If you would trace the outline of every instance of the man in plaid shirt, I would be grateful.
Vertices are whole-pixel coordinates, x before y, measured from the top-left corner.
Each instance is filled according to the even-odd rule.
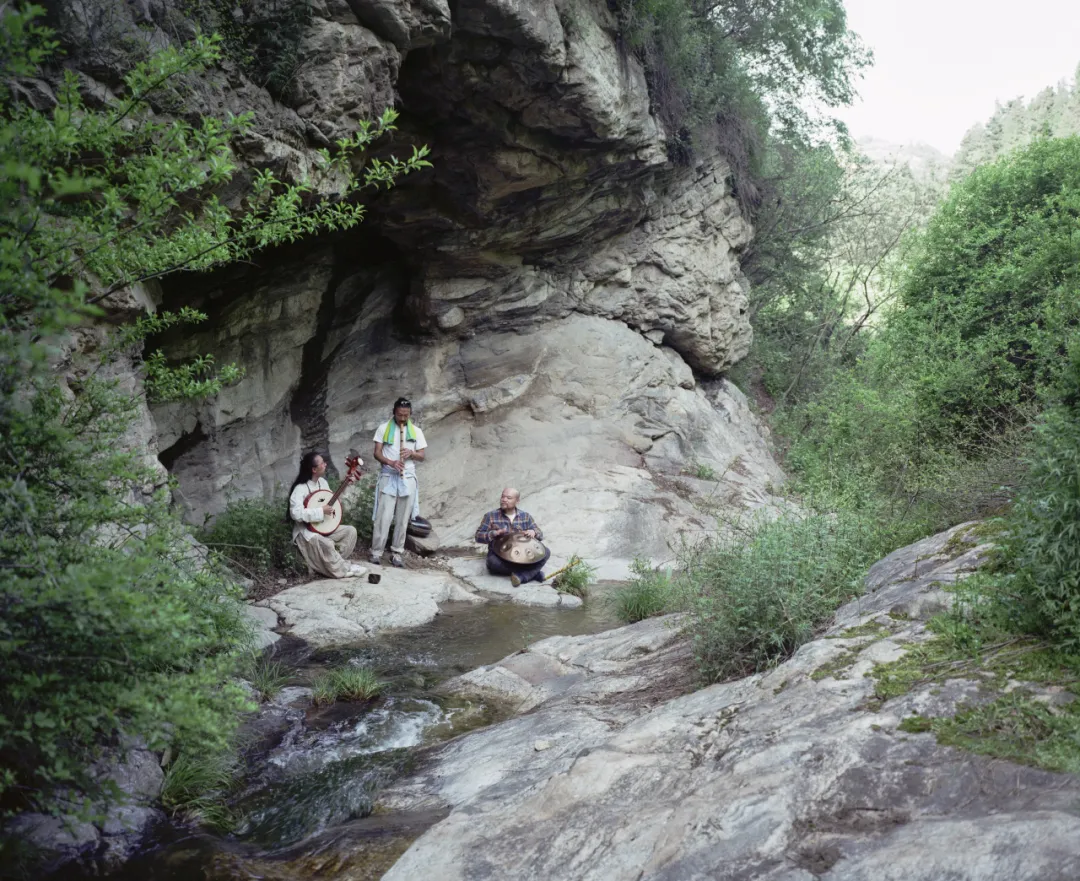
[[[488,545],[487,564],[488,571],[496,575],[509,575],[514,586],[531,581],[543,582],[544,578],[543,567],[551,554],[546,547],[543,559],[529,564],[511,563],[500,558],[492,551],[490,545],[495,539],[510,533],[522,533],[529,537],[542,540],[543,534],[531,515],[517,508],[521,495],[516,489],[506,488],[502,491],[499,509],[486,513],[475,535],[476,542]]]

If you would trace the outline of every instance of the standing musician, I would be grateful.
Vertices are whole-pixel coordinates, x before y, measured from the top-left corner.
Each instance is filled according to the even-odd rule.
[[[324,476],[327,466],[324,457],[314,452],[309,452],[301,458],[298,475],[291,486],[287,519],[293,521],[293,540],[310,570],[331,578],[359,577],[366,573],[366,568],[347,559],[353,552],[357,539],[356,529],[349,525],[342,525],[327,537],[306,528],[308,523],[318,523],[333,512],[331,504],[306,508],[305,501],[312,493],[321,489],[329,491],[329,486]]]
[[[379,426],[374,435],[374,459],[383,465],[376,489],[375,514],[370,561],[377,565],[381,565],[381,556],[387,543],[392,522],[394,529],[394,537],[391,549],[391,564],[399,568],[405,566],[402,557],[406,535],[417,491],[415,462],[425,460],[427,443],[423,431],[411,421],[412,403],[404,397],[394,402],[391,419]]]
[[[543,566],[550,556],[550,550],[546,548],[543,558],[531,563],[516,563],[500,558],[492,549],[492,542],[501,537],[513,533],[518,533],[542,541],[543,533],[529,513],[517,508],[521,494],[515,489],[509,487],[502,490],[499,509],[486,513],[475,535],[475,542],[488,545],[487,568],[490,573],[496,575],[509,575],[512,583],[515,587],[531,581],[544,582]]]

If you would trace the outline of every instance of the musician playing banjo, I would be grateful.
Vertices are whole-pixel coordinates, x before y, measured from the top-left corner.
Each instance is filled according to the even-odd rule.
[[[288,515],[293,522],[293,540],[310,570],[331,578],[359,577],[366,573],[366,568],[347,559],[353,552],[357,539],[356,529],[349,525],[340,525],[327,536],[308,528],[308,524],[317,524],[334,515],[333,503],[305,507],[305,500],[319,490],[329,491],[329,486],[324,476],[327,469],[325,457],[312,451],[302,456],[298,474],[290,490]]]
[[[515,489],[509,487],[502,490],[499,509],[486,513],[475,535],[475,542],[489,545],[486,561],[488,571],[495,575],[509,575],[512,583],[515,587],[531,581],[544,582],[543,566],[550,556],[550,551],[542,543],[543,533],[530,514],[517,508],[521,494]],[[530,542],[519,541],[507,542],[507,537],[534,540]]]

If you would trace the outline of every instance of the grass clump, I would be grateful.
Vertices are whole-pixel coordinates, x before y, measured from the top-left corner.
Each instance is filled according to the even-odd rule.
[[[279,693],[290,677],[290,673],[284,664],[261,652],[253,652],[248,658],[241,670],[242,677],[250,683],[261,701],[271,700]]]
[[[584,599],[587,595],[589,585],[594,579],[596,569],[574,554],[568,563],[552,581],[552,585],[558,592],[577,596]]]
[[[629,582],[623,587],[614,592],[612,598],[615,614],[622,620],[628,623],[633,623],[671,611],[672,589],[672,575],[653,568],[645,559],[635,558],[631,566],[632,576]]]
[[[236,780],[237,764],[233,754],[222,752],[205,754],[181,753],[167,767],[160,797],[161,805],[174,816],[185,821],[207,826],[218,831],[227,831],[235,825],[235,816],[225,803],[225,798]]]
[[[378,679],[375,673],[370,668],[350,665],[342,667],[326,670],[316,675],[311,683],[313,703],[320,706],[331,704],[339,700],[352,701],[363,701],[373,699],[385,689],[386,684]]]

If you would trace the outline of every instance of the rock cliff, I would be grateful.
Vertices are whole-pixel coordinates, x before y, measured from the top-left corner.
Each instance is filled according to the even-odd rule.
[[[398,395],[410,396],[433,449],[420,478],[424,510],[453,542],[466,539],[472,517],[493,505],[503,484],[518,485],[530,511],[548,522],[579,512],[567,533],[598,547],[601,555],[664,554],[679,534],[704,529],[712,520],[686,501],[698,489],[716,506],[770,504],[767,486],[782,479],[739,391],[716,377],[746,353],[751,339],[739,253],[753,234],[732,196],[728,166],[719,154],[678,165],[668,159],[665,132],[652,113],[644,70],[622,42],[610,3],[591,0],[315,0],[310,21],[298,30],[290,81],[271,95],[234,59],[202,80],[189,112],[255,111],[256,129],[237,147],[247,170],[270,167],[285,178],[310,168],[316,150],[391,104],[401,110],[396,148],[416,142],[431,145],[434,168],[373,199],[361,229],[262,254],[254,265],[167,280],[159,306],[195,305],[212,316],[200,332],[158,340],[174,359],[203,352],[247,368],[247,378],[208,404],[155,407],[156,436],[146,438],[179,481],[178,497],[194,519],[221,511],[229,497],[268,496],[292,478],[301,448],[328,448],[336,465],[352,445],[368,457],[373,430]],[[82,0],[53,8],[89,95],[113,88],[131,40],[164,44],[194,33],[187,6],[178,0],[145,0],[124,4]],[[229,14],[243,25],[289,4],[239,4]],[[669,478],[694,464],[706,465],[720,480],[673,485]],[[674,516],[672,525],[654,524],[657,501]],[[228,196],[238,201],[248,178],[245,170]]]

